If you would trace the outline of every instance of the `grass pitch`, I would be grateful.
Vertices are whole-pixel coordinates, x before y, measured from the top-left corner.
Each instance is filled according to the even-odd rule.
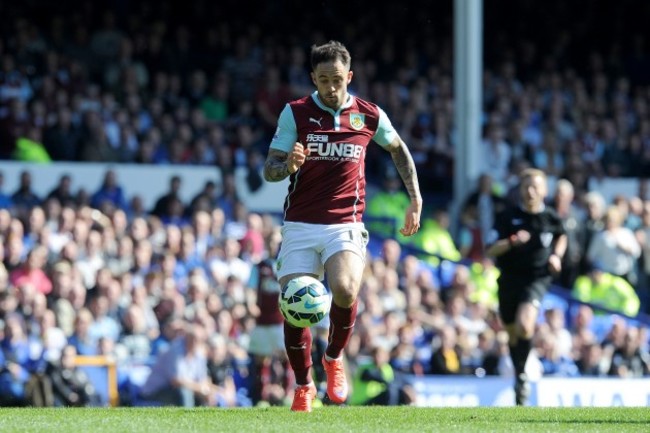
[[[424,408],[402,407],[329,407],[316,408],[312,413],[293,413],[287,408],[220,409],[143,408],[89,409],[0,409],[0,432],[95,433],[164,433],[181,432],[185,433],[222,432],[234,433],[275,432],[369,433],[390,432],[400,433],[451,432],[523,432],[527,433],[542,432],[620,432],[650,432],[650,408],[523,408],[519,407],[497,408]]]

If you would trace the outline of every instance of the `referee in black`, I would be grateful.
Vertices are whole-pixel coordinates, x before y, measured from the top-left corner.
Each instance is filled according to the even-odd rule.
[[[510,355],[515,369],[515,399],[517,405],[526,405],[530,391],[525,371],[525,365],[531,349],[531,343],[542,299],[551,283],[552,275],[560,272],[562,260],[567,247],[567,238],[560,218],[552,208],[544,206],[548,191],[547,177],[543,171],[536,169],[525,169],[520,175],[520,201],[519,206],[508,209],[497,216],[494,229],[490,236],[490,244],[487,251],[488,255],[496,257],[496,264],[501,272],[498,282],[499,314],[509,336]]]

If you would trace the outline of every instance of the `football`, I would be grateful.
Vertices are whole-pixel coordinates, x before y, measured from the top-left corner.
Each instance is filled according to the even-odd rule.
[[[291,280],[283,287],[279,296],[279,304],[280,310],[287,322],[294,327],[303,328],[309,327],[315,325],[321,321],[329,312],[331,304],[331,299],[329,294],[322,282],[310,276],[301,276]]]

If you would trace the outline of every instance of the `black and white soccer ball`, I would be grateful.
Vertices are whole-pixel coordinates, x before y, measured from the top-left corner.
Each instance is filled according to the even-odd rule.
[[[294,327],[303,328],[310,327],[316,325],[329,313],[331,304],[331,299],[330,295],[322,282],[310,276],[305,275],[292,279],[283,287],[279,296],[279,304],[280,310],[287,322]]]

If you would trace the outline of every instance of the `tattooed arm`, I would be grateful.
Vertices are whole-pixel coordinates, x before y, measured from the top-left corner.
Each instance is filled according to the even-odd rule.
[[[271,182],[277,182],[282,180],[289,176],[288,168],[286,163],[288,154],[282,151],[270,148],[264,165],[264,170],[263,172],[265,180]]]
[[[410,236],[414,234],[419,230],[420,224],[420,217],[422,209],[422,201],[417,174],[414,162],[409,150],[403,140],[398,135],[389,145],[387,148],[398,172],[406,188],[411,201],[410,205],[406,211],[406,215],[404,227],[399,230],[404,236]]]
[[[398,135],[388,147],[391,157],[400,176],[407,190],[412,202],[421,204],[422,202],[416,170],[414,162],[409,150],[403,140]]]
[[[296,142],[291,152],[289,153],[279,150],[270,148],[264,166],[264,177],[266,181],[273,182],[279,182],[297,171],[304,162],[309,151],[300,144],[302,143]]]

